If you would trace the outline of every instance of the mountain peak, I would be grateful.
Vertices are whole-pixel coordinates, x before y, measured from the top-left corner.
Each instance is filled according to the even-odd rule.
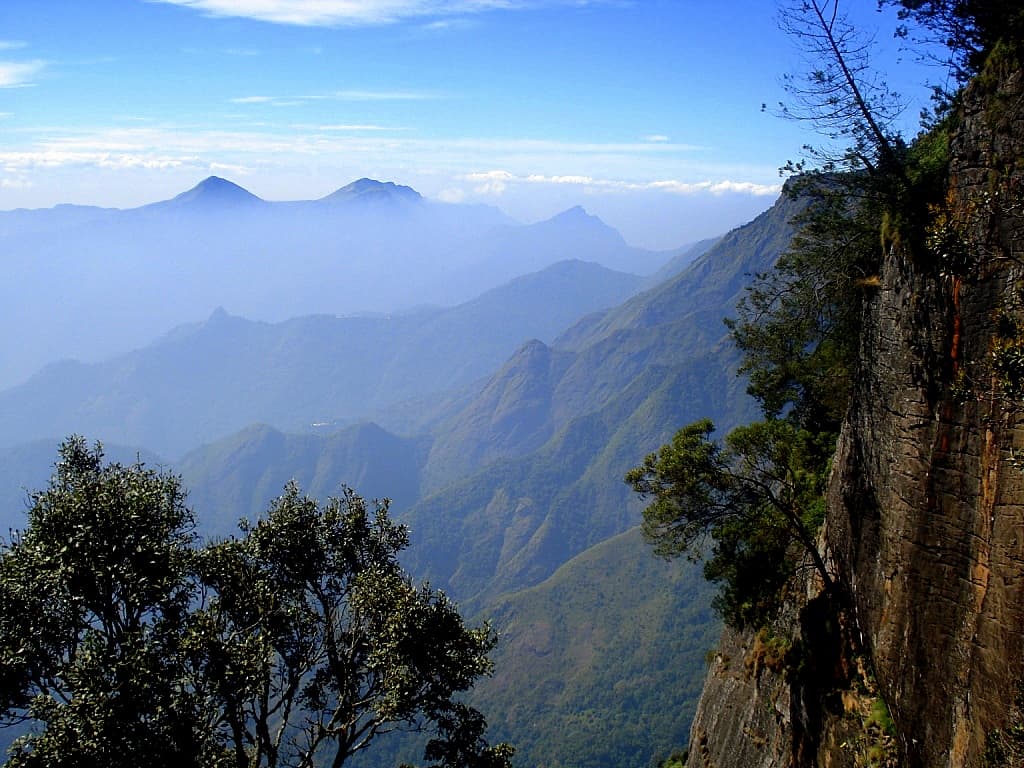
[[[169,202],[179,205],[214,206],[224,206],[247,205],[264,202],[259,198],[235,183],[216,176],[209,176],[194,187],[178,195]]]
[[[586,209],[579,205],[576,205],[551,217],[551,218],[539,223],[541,225],[551,224],[566,225],[605,229],[613,229],[598,217],[589,213]]]
[[[596,237],[624,245],[625,243],[620,233],[597,216],[590,214],[581,206],[577,205],[531,226],[540,231],[548,231],[553,230],[574,232],[578,236]]]
[[[206,322],[208,323],[222,322],[230,318],[223,306],[218,306],[211,314]]]
[[[363,177],[339,189],[322,199],[326,201],[339,202],[358,201],[362,202],[413,203],[421,201],[423,196],[408,186],[398,185],[393,182],[385,182]]]
[[[555,219],[596,219],[598,218],[588,213],[584,207],[580,205],[576,205],[560,213],[553,217]]]

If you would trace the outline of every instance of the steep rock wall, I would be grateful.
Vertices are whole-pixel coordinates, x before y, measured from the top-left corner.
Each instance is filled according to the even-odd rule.
[[[790,604],[773,630],[803,643],[818,660],[803,658],[798,674],[778,674],[757,667],[757,637],[727,631],[708,676],[691,733],[689,766],[724,768],[811,766],[905,765],[914,768],[989,768],[985,746],[994,729],[1006,729],[1024,673],[1024,187],[1024,75],[1006,68],[979,77],[964,97],[962,119],[953,140],[949,200],[944,212],[945,262],[936,263],[897,245],[888,249],[877,285],[867,297],[860,372],[835,457],[823,542],[829,560],[852,603],[845,620],[863,656],[814,642],[816,592],[813,584],[793,585]],[[993,362],[999,347],[1018,355],[1021,379],[1015,392]],[[885,700],[894,722],[896,743],[879,732],[868,712],[878,694]]]
[[[966,95],[963,121],[953,142],[949,215],[967,263],[917,265],[896,248],[885,261],[879,291],[870,303],[862,347],[862,373],[839,445],[830,493],[829,546],[842,578],[852,593],[857,622],[900,735],[902,755],[907,766],[981,766],[987,732],[1004,725],[1018,682],[1024,674],[1024,469],[1013,458],[1024,444],[1019,400],[1007,390],[993,365],[993,352],[1010,325],[1020,321],[1024,271],[1013,256],[1023,243],[1016,191],[1020,187],[1024,149],[1023,82],[1019,73],[977,84]]]

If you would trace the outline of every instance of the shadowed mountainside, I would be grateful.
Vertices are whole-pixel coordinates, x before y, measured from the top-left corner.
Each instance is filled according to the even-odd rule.
[[[318,201],[266,202],[229,181],[212,177],[172,199],[125,211],[62,205],[48,210],[0,212],[0,250],[4,255],[5,280],[0,288],[0,322],[19,331],[0,344],[0,388],[14,385],[47,363],[71,357],[91,363],[142,345],[167,329],[208,315],[216,306],[254,320],[277,322],[301,315],[404,311],[414,307],[464,302],[515,277],[542,269],[557,261],[578,257],[637,274],[654,272],[674,255],[628,247],[617,232],[585,214],[564,215],[532,226],[517,225],[495,208],[428,201],[407,187],[361,179]]]
[[[114,442],[141,445],[172,458],[201,443],[214,440],[257,421],[292,430],[309,429],[313,423],[335,426],[410,398],[466,385],[486,375],[527,338],[549,339],[583,315],[618,303],[639,289],[643,279],[580,261],[567,261],[513,281],[460,306],[391,317],[304,317],[273,324],[241,319],[219,309],[203,323],[181,327],[143,349],[97,364],[65,362],[49,366],[22,385],[0,393],[0,447],[75,432]]]

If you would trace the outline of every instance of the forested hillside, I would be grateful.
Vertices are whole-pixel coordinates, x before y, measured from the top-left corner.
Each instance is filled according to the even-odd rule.
[[[496,733],[522,745],[517,765],[553,760],[550,765],[646,765],[652,756],[684,743],[708,644],[717,627],[696,568],[680,572],[647,559],[636,531],[639,507],[621,478],[636,456],[666,440],[673,424],[711,410],[727,425],[741,422],[752,414],[720,308],[736,303],[749,274],[769,268],[789,240],[791,219],[804,205],[784,195],[771,210],[724,238],[681,274],[609,311],[588,317],[547,345],[535,340],[522,347],[490,378],[463,396],[420,407],[433,413],[430,431],[410,441],[369,426],[347,429],[331,437],[288,437],[266,429],[255,429],[186,456],[181,465],[200,511],[210,503],[213,514],[199,517],[206,530],[227,531],[238,517],[255,515],[285,477],[296,477],[316,492],[363,477],[367,495],[393,494],[395,516],[410,526],[411,546],[403,559],[409,570],[443,588],[469,612],[495,618],[497,630],[509,643],[499,645],[497,678],[479,689]],[[597,634],[576,653],[554,641],[539,660],[532,634],[550,631],[567,638],[577,632]],[[632,705],[604,690],[609,676],[626,667],[637,670],[633,682],[620,689]],[[603,729],[600,724],[635,717],[652,728]],[[556,704],[558,715],[539,720],[525,715]],[[564,729],[578,727],[594,736],[564,741]],[[403,476],[393,493],[383,486],[399,470]],[[522,702],[503,693],[508,689],[527,692]],[[541,693],[559,690],[554,700]]]

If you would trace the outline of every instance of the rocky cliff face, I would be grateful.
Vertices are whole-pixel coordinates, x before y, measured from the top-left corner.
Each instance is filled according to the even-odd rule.
[[[1024,468],[1013,459],[1024,443],[1019,400],[997,357],[1018,342],[1024,272],[1014,253],[1023,245],[1019,197],[1024,153],[1024,80],[1018,71],[994,88],[981,81],[968,93],[963,121],[952,146],[950,213],[967,261],[939,271],[920,268],[897,250],[886,260],[880,291],[871,303],[862,348],[864,370],[839,447],[831,490],[830,545],[841,577],[851,590],[858,624],[898,730],[902,753],[908,766],[980,766],[988,732],[1005,724],[1017,683],[1024,674]]]
[[[740,658],[713,665],[691,737],[691,766],[896,765],[950,768],[1008,765],[991,747],[1020,714],[1014,705],[1024,670],[1024,324],[1024,74],[1006,69],[980,77],[965,95],[962,119],[951,144],[951,177],[947,208],[937,212],[932,234],[942,244],[940,265],[896,243],[885,256],[879,283],[867,301],[860,374],[835,459],[823,542],[852,605],[845,620],[862,655],[828,659],[828,643],[808,642],[815,599],[813,585],[794,590],[785,631],[817,656],[814,675],[805,670],[784,677],[753,673],[749,659],[757,657],[756,638],[726,635],[719,656]],[[883,728],[872,737],[870,703],[877,694],[889,706],[895,743],[886,745]]]

